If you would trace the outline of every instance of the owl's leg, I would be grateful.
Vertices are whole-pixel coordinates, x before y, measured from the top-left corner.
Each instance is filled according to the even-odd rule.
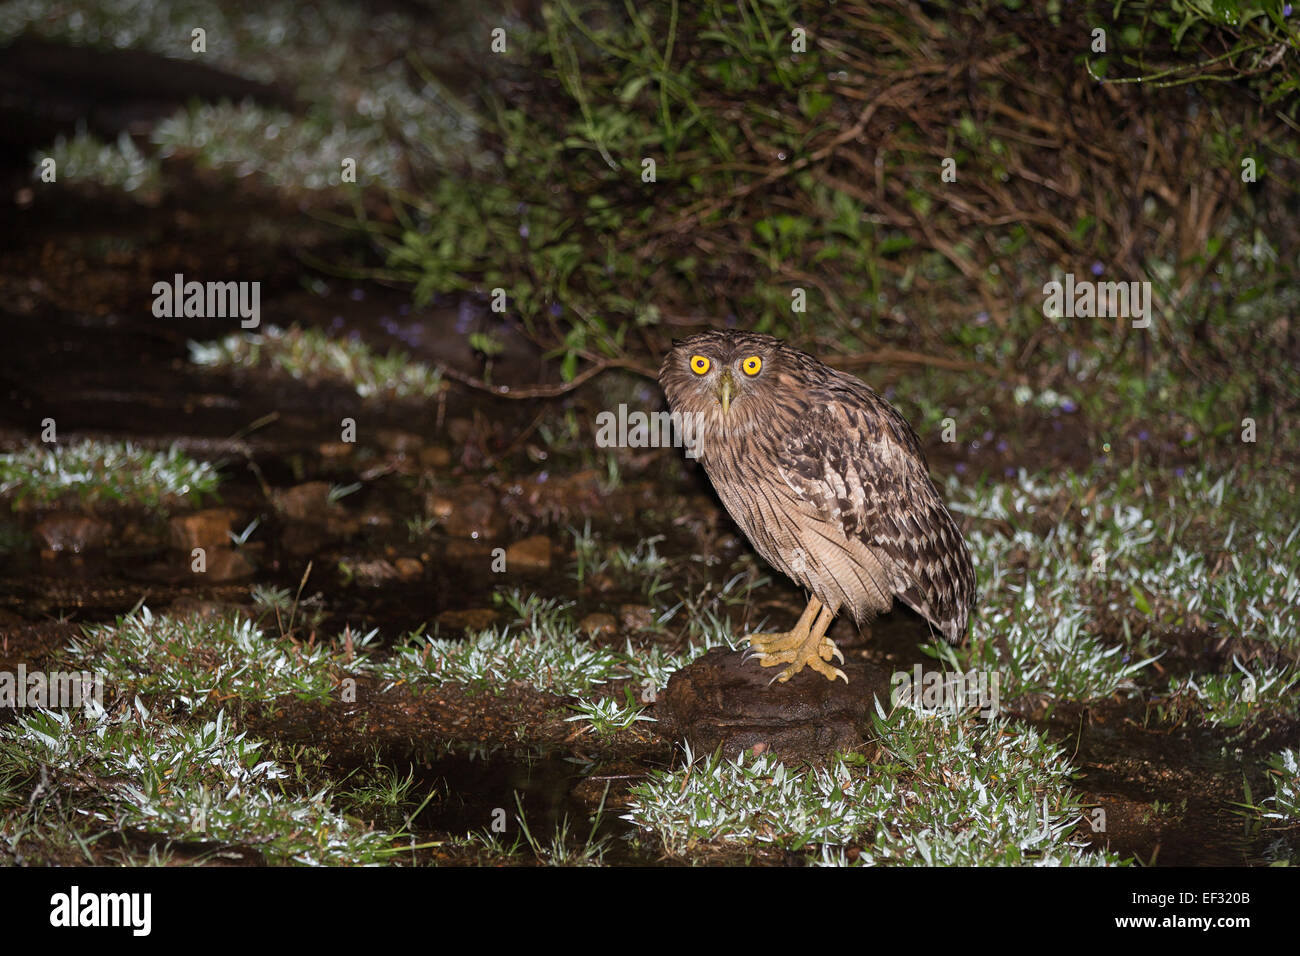
[[[783,684],[807,665],[830,680],[841,678],[848,684],[847,676],[840,670],[830,665],[829,661],[836,657],[842,663],[843,655],[825,633],[835,614],[829,607],[824,607],[816,597],[812,597],[802,616],[791,631],[783,633],[750,635],[749,639],[752,656],[757,656],[762,667],[772,667],[784,664],[789,665],[772,680]]]

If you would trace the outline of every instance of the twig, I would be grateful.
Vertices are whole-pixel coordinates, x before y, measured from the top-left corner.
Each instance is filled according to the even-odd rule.
[[[631,359],[605,359],[578,374],[570,382],[551,385],[516,386],[504,385],[493,385],[475,377],[446,366],[441,369],[442,373],[463,385],[503,398],[520,400],[557,397],[576,389],[595,376],[614,368],[622,368],[652,379],[657,379],[657,373]]]

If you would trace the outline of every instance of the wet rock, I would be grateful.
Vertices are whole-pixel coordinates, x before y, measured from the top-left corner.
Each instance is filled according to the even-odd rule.
[[[495,538],[505,530],[505,517],[501,511],[496,495],[491,491],[480,486],[464,486],[459,488],[431,492],[426,499],[426,513],[431,517],[438,519],[440,528],[451,537],[476,539],[481,538]]]
[[[606,634],[611,634],[617,630],[617,621],[612,614],[596,612],[586,615],[579,623],[579,631],[594,637]]]
[[[552,544],[550,538],[544,535],[535,535],[517,542],[506,549],[507,569],[511,571],[546,571],[550,569],[552,561]]]
[[[398,557],[393,563],[399,578],[404,581],[418,580],[423,574],[423,564],[417,559],[409,557]]]
[[[325,515],[331,506],[329,499],[330,483],[315,481],[272,492],[272,498],[277,508],[288,518],[294,520],[307,520],[318,519]]]
[[[624,630],[635,631],[649,629],[654,626],[656,616],[654,609],[646,605],[634,604],[624,604],[619,606],[619,618]]]
[[[447,448],[436,445],[420,448],[418,455],[418,461],[421,467],[428,469],[439,469],[448,467],[451,463],[451,453]]]
[[[711,753],[721,744],[725,755],[733,759],[744,749],[754,753],[773,752],[784,759],[819,762],[837,750],[849,750],[865,741],[875,696],[888,701],[891,675],[885,668],[851,659],[841,666],[851,683],[831,682],[807,668],[784,684],[769,684],[777,670],[761,667],[755,659],[741,665],[743,653],[716,647],[690,665],[674,674],[656,704],[660,732],[686,739],[697,753]]]
[[[55,513],[42,520],[33,530],[33,536],[41,551],[80,553],[104,548],[112,532],[112,526],[100,519],[89,515]]]
[[[253,574],[254,568],[248,557],[245,549],[238,550],[227,547],[216,547],[205,550],[206,570],[202,576],[211,581],[227,581],[246,577]]]
[[[603,593],[616,590],[617,584],[613,576],[604,572],[602,572],[587,579],[587,586],[592,590]]]
[[[419,577],[423,572],[423,568],[418,561],[408,558],[402,558],[392,561],[380,559],[350,561],[347,565],[351,572],[354,581],[359,585],[371,587],[378,587],[393,581],[408,581]],[[413,562],[414,568],[408,562]]]
[[[440,613],[436,619],[436,623],[443,628],[471,631],[483,630],[493,625],[499,616],[498,612],[485,608],[460,610],[447,610]]]
[[[328,462],[341,462],[352,456],[356,447],[355,443],[338,441],[321,443],[318,447],[318,453],[322,460]]]
[[[456,445],[462,445],[468,442],[475,431],[473,421],[467,418],[457,417],[448,420],[446,426],[447,435]]]
[[[189,551],[196,548],[230,547],[229,531],[238,514],[232,509],[224,508],[203,509],[191,514],[173,516],[169,522],[169,541],[173,548]]]

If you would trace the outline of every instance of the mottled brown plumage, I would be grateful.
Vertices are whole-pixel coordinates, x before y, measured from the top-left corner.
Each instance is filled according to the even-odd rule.
[[[698,416],[698,455],[723,503],[762,558],[813,593],[808,608],[795,630],[781,635],[756,635],[750,639],[766,666],[791,664],[779,677],[784,682],[805,664],[832,678],[843,674],[827,663],[839,653],[823,633],[838,610],[848,608],[860,625],[890,608],[895,595],[922,615],[951,643],[964,635],[975,594],[974,573],[967,545],[932,482],[916,434],[897,411],[863,382],[771,337],[749,332],[710,331],[676,342],[665,359],[659,378],[673,412]]]

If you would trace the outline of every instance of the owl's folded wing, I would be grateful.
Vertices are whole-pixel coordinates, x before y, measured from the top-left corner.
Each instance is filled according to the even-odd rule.
[[[856,407],[830,401],[800,421],[797,432],[785,436],[778,467],[785,483],[823,519],[873,550],[890,576],[890,586],[897,596],[940,629],[950,642],[960,640],[974,594],[974,576],[965,542],[929,478],[916,435],[898,413],[877,397],[872,404]]]

